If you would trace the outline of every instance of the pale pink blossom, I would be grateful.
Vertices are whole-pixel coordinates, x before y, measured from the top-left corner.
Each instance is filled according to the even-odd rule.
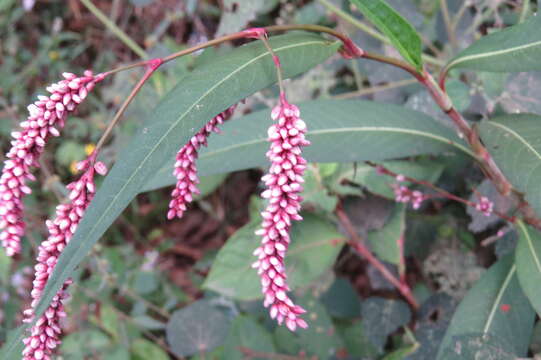
[[[32,300],[30,308],[24,311],[25,322],[30,322],[34,320],[34,311],[40,300],[45,286],[55,267],[61,253],[68,243],[75,232],[77,227],[93,197],[96,190],[94,182],[95,171],[101,174],[106,172],[106,166],[100,162],[91,167],[94,158],[93,157],[78,164],[78,168],[85,173],[76,181],[71,183],[66,187],[70,190],[68,203],[57,206],[55,220],[47,220],[46,224],[49,232],[48,238],[40,244],[38,251],[37,262],[35,266],[35,275],[31,294]],[[50,360],[53,352],[60,343],[61,328],[60,319],[66,316],[64,309],[63,301],[68,297],[67,287],[71,284],[71,280],[67,280],[55,296],[44,313],[31,328],[29,336],[23,340],[25,347],[23,351],[23,360]]]
[[[395,201],[403,203],[411,203],[414,209],[419,209],[422,203],[427,197],[421,192],[417,190],[410,190],[407,186],[394,184],[392,186],[394,190],[395,196]],[[403,175],[398,175],[397,178],[398,181],[404,181],[402,180],[398,180],[398,177]]]
[[[207,145],[207,139],[211,133],[220,131],[218,126],[231,117],[236,107],[235,104],[213,118],[190,139],[179,151],[176,156],[176,161],[173,174],[177,180],[175,188],[171,194],[172,198],[169,205],[169,210],[167,214],[167,219],[172,219],[176,217],[181,218],[187,209],[187,205],[193,201],[193,195],[201,193],[197,187],[199,180],[197,173],[196,161],[200,147]]]
[[[486,216],[488,217],[489,216],[493,213],[493,209],[494,205],[492,201],[490,201],[487,197],[483,196],[481,196],[478,203],[476,203],[475,208]]]
[[[26,185],[27,180],[36,180],[31,171],[31,167],[39,167],[39,158],[47,142],[51,136],[59,136],[59,130],[63,128],[67,115],[75,110],[97,83],[104,78],[103,74],[95,75],[88,70],[80,77],[70,73],[63,73],[64,79],[47,87],[50,96],[38,96],[38,100],[28,106],[29,115],[27,119],[20,124],[21,129],[12,133],[11,148],[7,154],[0,181],[0,238],[8,256],[12,256],[20,252],[21,246],[20,242],[25,230],[25,224],[23,218],[23,196],[31,193],[31,189]]]
[[[266,190],[262,193],[262,197],[269,200],[266,208],[261,214],[263,218],[262,227],[255,234],[262,236],[262,243],[253,253],[259,258],[253,265],[258,271],[261,281],[265,307],[270,307],[270,316],[280,324],[284,322],[292,332],[298,327],[305,328],[309,325],[299,316],[306,311],[301,307],[294,304],[287,293],[290,289],[287,283],[284,260],[290,241],[290,229],[292,220],[302,220],[300,213],[302,197],[298,194],[303,190],[303,177],[307,164],[301,153],[301,148],[310,144],[305,138],[306,124],[300,118],[299,109],[294,105],[289,104],[281,95],[280,104],[274,108],[271,115],[274,122],[268,131],[268,139],[271,143],[270,148],[266,155],[271,163],[269,171],[262,179],[266,186]]]

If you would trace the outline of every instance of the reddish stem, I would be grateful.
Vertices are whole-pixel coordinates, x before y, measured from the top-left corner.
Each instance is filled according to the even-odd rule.
[[[418,309],[419,305],[413,296],[410,288],[408,284],[399,280],[386,268],[384,264],[377,259],[364,244],[363,240],[359,236],[351,223],[349,218],[342,208],[341,204],[339,204],[335,211],[342,225],[349,235],[352,240],[348,241],[348,244],[353,248],[372,265],[393,285],[394,285],[410,305],[414,309]]]
[[[400,281],[403,286],[406,285],[407,287],[406,274],[406,266],[404,253],[405,239],[405,235],[403,231],[402,233],[397,240],[397,244],[399,252],[399,261],[398,270],[399,268]]]
[[[454,201],[456,201],[471,207],[476,208],[477,203],[464,199],[436,186],[428,181],[420,180],[413,178],[400,174],[404,179],[406,181],[423,186],[429,188],[433,190],[444,197]],[[370,166],[374,168],[381,174],[387,175],[395,178],[400,175],[388,169],[381,165],[368,161],[364,162]],[[517,222],[515,217],[509,217],[502,213],[497,211],[493,211],[494,214],[503,219],[509,222],[513,223]]]

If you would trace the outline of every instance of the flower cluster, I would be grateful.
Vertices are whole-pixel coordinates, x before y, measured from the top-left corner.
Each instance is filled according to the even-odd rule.
[[[395,196],[395,201],[403,203],[411,203],[414,209],[419,209],[422,203],[427,197],[421,192],[417,190],[410,190],[407,186],[394,184],[392,186],[394,190]]]
[[[0,238],[8,256],[12,256],[20,252],[21,247],[20,242],[25,230],[25,225],[23,219],[23,198],[25,194],[29,194],[31,190],[26,184],[26,180],[36,180],[31,173],[31,167],[39,167],[39,158],[50,136],[59,136],[59,129],[63,128],[67,115],[75,110],[97,83],[105,78],[103,74],[95,75],[88,69],[81,78],[69,72],[63,74],[64,79],[45,88],[51,96],[38,96],[38,100],[28,106],[29,115],[26,121],[21,123],[21,130],[12,133],[11,150],[7,153],[0,181]]]
[[[176,156],[176,160],[173,173],[177,180],[176,186],[171,195],[172,199],[169,205],[169,210],[167,214],[167,219],[172,219],[176,217],[181,218],[187,209],[187,205],[193,201],[193,194],[199,194],[199,189],[196,187],[199,182],[195,160],[198,158],[198,151],[201,146],[206,146],[208,137],[214,132],[219,133],[218,126],[231,117],[236,107],[235,104],[213,118],[180,149]]]
[[[478,211],[482,212],[485,216],[489,216],[493,213],[493,209],[494,205],[492,201],[490,201],[487,197],[483,196],[481,196],[478,203],[476,203],[475,207]]]
[[[70,202],[57,206],[55,219],[46,222],[49,233],[49,237],[39,246],[33,286],[31,307],[24,311],[25,322],[31,322],[34,317],[34,311],[41,297],[46,284],[54,269],[61,253],[73,235],[95,193],[94,174],[104,175],[107,170],[104,164],[100,162],[92,165],[95,154],[88,159],[78,164],[78,169],[85,172],[77,181],[70,183],[67,187],[70,191],[69,196]],[[65,316],[63,301],[68,296],[66,289],[71,284],[71,280],[67,280],[61,289],[55,296],[47,309],[30,330],[30,335],[23,340],[25,347],[23,353],[23,360],[50,360],[52,353],[60,342],[59,338],[61,333],[60,319]]]
[[[277,319],[279,324],[285,322],[286,326],[293,332],[297,327],[306,328],[308,324],[298,316],[306,311],[301,307],[294,304],[287,294],[289,290],[285,271],[284,258],[290,242],[290,229],[292,220],[301,220],[300,212],[302,197],[298,194],[302,191],[303,175],[306,168],[307,161],[302,157],[301,148],[310,144],[305,138],[306,126],[304,121],[300,119],[299,109],[294,105],[289,104],[282,94],[280,104],[273,109],[271,116],[275,123],[268,129],[268,139],[271,143],[270,148],[266,155],[271,163],[269,171],[262,179],[267,188],[261,196],[269,200],[266,208],[261,214],[263,218],[262,228],[255,233],[262,236],[262,243],[253,254],[259,258],[252,266],[258,270],[261,281],[265,307],[270,307],[270,316]]]

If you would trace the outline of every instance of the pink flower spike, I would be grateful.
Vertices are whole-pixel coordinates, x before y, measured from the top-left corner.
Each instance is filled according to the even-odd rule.
[[[219,132],[218,126],[231,117],[236,107],[235,104],[213,118],[194,135],[177,153],[175,166],[173,175],[177,178],[177,184],[171,194],[172,198],[170,202],[167,217],[170,220],[176,217],[181,218],[187,209],[187,205],[193,201],[193,194],[200,194],[197,186],[199,179],[197,173],[196,163],[195,162],[198,156],[198,151],[201,146],[206,146],[208,138],[212,132]]]
[[[86,166],[85,171],[78,180],[67,185],[70,192],[69,197],[70,203],[58,205],[56,209],[56,218],[52,220],[47,220],[46,224],[49,232],[49,237],[41,243],[38,249],[37,263],[35,267],[35,277],[31,294],[32,300],[31,307],[23,312],[24,322],[28,323],[33,321],[35,308],[40,300],[42,293],[62,251],[71,239],[85,211],[95,194],[94,175],[96,170],[91,166]],[[68,298],[67,288],[73,281],[69,278],[55,296],[47,309],[30,330],[29,336],[23,340],[25,347],[23,351],[23,360],[29,360],[50,359],[54,350],[60,343],[60,337],[61,333],[60,320],[65,314],[63,302]],[[84,163],[89,164],[89,160]]]
[[[47,87],[47,91],[52,93],[48,96],[38,95],[38,100],[28,106],[29,115],[27,119],[20,124],[21,130],[12,133],[13,140],[11,148],[7,154],[0,180],[0,239],[7,255],[12,256],[20,252],[21,248],[21,238],[25,232],[25,224],[23,218],[23,196],[31,193],[31,189],[26,185],[27,180],[35,180],[31,172],[31,167],[39,167],[39,157],[43,152],[49,138],[60,135],[59,129],[63,128],[67,116],[76,109],[81,100],[96,83],[102,80],[105,76],[94,76],[92,72],[88,70],[80,77],[70,73],[63,73],[64,79]]]
[[[300,118],[299,108],[286,102],[285,96],[281,96],[279,105],[273,109],[271,115],[274,122],[268,130],[268,140],[271,144],[266,156],[272,162],[269,171],[262,179],[267,188],[261,195],[269,200],[266,209],[261,214],[263,218],[262,228],[256,231],[256,235],[262,236],[262,243],[253,254],[259,258],[254,264],[261,279],[262,291],[265,297],[264,306],[270,308],[270,316],[280,324],[284,323],[290,331],[295,331],[297,327],[306,328],[307,324],[299,315],[306,312],[303,308],[294,304],[287,294],[289,288],[285,271],[284,258],[290,242],[290,229],[292,220],[300,220],[301,198],[299,194],[302,190],[303,176],[308,162],[301,156],[301,148],[310,144],[305,138],[306,125]]]

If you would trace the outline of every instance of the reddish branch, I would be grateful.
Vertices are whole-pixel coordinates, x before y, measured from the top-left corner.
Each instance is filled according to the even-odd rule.
[[[406,181],[426,187],[431,189],[447,199],[453,200],[474,208],[477,208],[478,203],[467,200],[453,194],[443,189],[438,187],[430,182],[413,178],[400,174],[403,178]],[[374,163],[369,161],[364,162],[370,166],[375,168],[379,173],[390,176],[395,178],[400,175],[392,171],[379,164]],[[501,212],[495,211],[491,211],[496,215],[501,218],[509,222],[514,223],[517,219],[514,217],[509,217]]]
[[[414,309],[418,309],[419,305],[413,296],[410,288],[407,283],[396,278],[387,268],[384,264],[377,259],[365,245],[364,242],[358,234],[352,224],[348,216],[339,204],[337,207],[335,212],[339,219],[341,224],[347,232],[349,236],[352,240],[348,240],[348,244],[353,248],[382,274],[391,284],[397,288],[397,289],[410,305]],[[401,279],[405,281],[405,278]]]

